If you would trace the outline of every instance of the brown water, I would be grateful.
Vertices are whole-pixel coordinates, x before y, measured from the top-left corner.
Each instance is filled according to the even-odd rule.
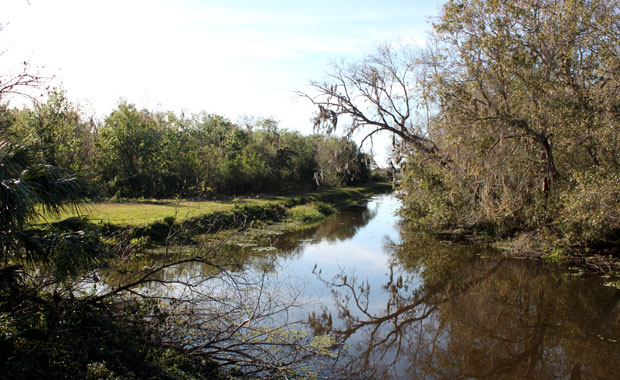
[[[395,378],[442,379],[620,379],[620,290],[609,285],[612,280],[559,269],[549,264],[528,260],[510,260],[493,250],[456,244],[411,232],[402,227],[395,213],[399,205],[394,197],[385,195],[371,199],[366,206],[346,210],[311,231],[283,235],[272,242],[275,247],[293,254],[279,258],[278,272],[295,273],[310,280],[313,295],[322,299],[322,307],[313,306],[312,326],[317,333],[330,332],[339,336],[346,348],[341,350],[338,364],[348,377],[383,379]],[[321,277],[327,284],[311,274],[315,265]]]
[[[226,253],[249,258],[244,265],[266,268],[270,283],[284,284],[283,289],[296,289],[304,306],[295,312],[298,320],[309,321],[306,328],[318,335],[329,333],[340,342],[333,350],[337,357],[334,366],[320,373],[329,378],[416,379],[620,379],[620,292],[615,279],[588,276],[538,261],[510,259],[490,249],[440,240],[407,230],[395,213],[399,206],[398,200],[389,194],[371,198],[366,205],[347,209],[309,230],[274,235],[262,240],[258,246],[229,246]],[[205,274],[206,268],[193,264],[164,274],[170,278],[195,278]]]

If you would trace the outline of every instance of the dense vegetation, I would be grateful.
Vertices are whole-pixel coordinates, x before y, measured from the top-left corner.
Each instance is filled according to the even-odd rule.
[[[413,214],[434,225],[443,226],[489,224],[504,231],[547,229],[565,236],[571,242],[617,242],[620,237],[620,138],[618,126],[620,119],[620,61],[618,57],[620,42],[620,12],[616,1],[528,1],[502,5],[490,2],[449,2],[434,29],[438,50],[430,56],[430,65],[438,74],[424,83],[436,97],[437,111],[429,124],[429,131],[437,147],[437,159],[427,162],[413,155],[409,165],[412,191],[409,206]],[[429,202],[429,195],[438,191],[443,195]]]
[[[305,95],[319,107],[316,123],[332,129],[338,118],[349,118],[348,133],[365,127],[392,132],[395,136],[396,157],[407,173],[404,201],[409,220],[420,228],[475,230],[502,237],[530,235],[566,247],[617,248],[620,240],[620,50],[620,4],[614,0],[549,0],[497,1],[452,0],[446,3],[434,24],[426,49],[385,45],[360,62],[336,66],[327,81],[313,83],[314,91]]]
[[[123,102],[101,122],[85,117],[61,90],[52,90],[47,100],[22,109],[10,108],[3,97],[21,86],[39,82],[25,71],[21,77],[3,79],[0,89],[0,260],[0,363],[8,369],[0,377],[26,377],[35,375],[62,378],[71,373],[83,378],[210,378],[212,360],[249,369],[253,373],[288,376],[305,357],[325,354],[324,346],[292,344],[287,325],[267,331],[261,323],[282,309],[281,288],[267,294],[263,274],[248,278],[236,271],[242,264],[222,265],[218,243],[210,243],[171,255],[151,258],[140,270],[130,266],[140,239],[150,233],[166,245],[175,220],[146,227],[123,240],[119,232],[115,247],[104,246],[98,231],[79,221],[32,227],[41,211],[53,214],[96,197],[203,198],[281,190],[300,190],[357,183],[369,178],[369,160],[350,139],[283,131],[272,119],[256,119],[239,126],[218,115],[202,113],[189,116],[143,110]],[[449,0],[433,26],[428,49],[383,46],[360,62],[336,66],[325,82],[313,82],[314,93],[303,94],[319,107],[315,125],[331,130],[344,124],[348,137],[369,126],[367,137],[386,130],[394,135],[395,160],[406,174],[402,195],[408,220],[415,226],[436,231],[446,229],[490,234],[496,237],[533,237],[566,248],[596,247],[617,254],[620,235],[620,3],[615,0],[525,0],[521,1]],[[263,209],[248,207],[186,224],[203,232],[264,217]],[[297,203],[286,209],[274,205],[273,213],[311,222],[332,211],[327,205]],[[83,290],[100,282],[96,270],[104,264],[123,278],[104,292]],[[197,276],[165,278],[166,269],[188,260],[205,266]],[[150,295],[134,289],[160,283],[183,287],[189,296]],[[222,293],[204,287],[207,280],[220,281]],[[26,271],[23,264],[43,264],[38,271]],[[265,342],[285,350],[264,350]],[[137,359],[134,363],[118,359],[124,356]]]
[[[6,105],[0,111],[0,135],[14,145],[34,145],[40,150],[40,162],[70,169],[88,179],[107,195],[127,198],[206,197],[264,192],[296,190],[346,185],[368,180],[370,158],[359,152],[355,143],[347,139],[317,135],[303,136],[296,132],[280,130],[276,122],[270,119],[248,120],[245,126],[237,125],[220,116],[202,113],[188,117],[167,113],[136,109],[132,104],[122,103],[101,123],[82,117],[78,106],[69,101],[62,90],[52,90],[47,101],[25,109],[9,109]]]

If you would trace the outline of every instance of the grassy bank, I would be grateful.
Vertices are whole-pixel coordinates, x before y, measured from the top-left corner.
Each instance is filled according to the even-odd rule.
[[[228,199],[216,201],[168,200],[160,200],[90,203],[81,213],[69,212],[60,215],[56,221],[65,220],[69,218],[80,217],[97,226],[107,233],[123,232],[123,239],[141,239],[150,244],[162,245],[168,241],[173,230],[175,239],[188,241],[197,235],[247,227],[258,224],[271,223],[287,220],[293,220],[305,223],[317,222],[338,209],[353,205],[370,196],[391,191],[391,185],[387,183],[372,183],[364,186],[350,187],[309,192],[272,195],[261,195],[252,197]]]
[[[332,204],[339,208],[345,207],[374,194],[391,191],[390,183],[373,183],[364,186],[348,187],[301,193],[293,193],[274,195],[269,194],[247,197],[205,201],[187,200],[132,200],[89,203],[81,212],[66,211],[55,218],[52,222],[62,220],[70,217],[83,216],[93,223],[138,226],[159,222],[167,218],[174,218],[177,223],[213,214],[230,211],[243,207],[251,207],[280,206],[287,207],[314,202],[323,202]]]

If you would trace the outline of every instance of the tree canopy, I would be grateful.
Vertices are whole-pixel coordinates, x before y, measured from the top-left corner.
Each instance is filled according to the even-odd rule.
[[[413,221],[419,225],[433,228],[456,227],[475,227],[506,233],[544,229],[563,236],[570,242],[617,241],[620,230],[620,165],[618,123],[620,119],[620,7],[618,1],[596,0],[526,0],[520,1],[454,0],[446,3],[434,23],[427,48],[383,45],[358,63],[334,65],[324,82],[312,82],[314,91],[305,95],[317,105],[317,126],[335,127],[338,123],[350,134],[368,126],[364,133],[368,137],[381,130],[393,133],[396,156],[406,157],[404,165],[408,174],[406,204]],[[342,116],[348,116],[348,124],[338,121]]]

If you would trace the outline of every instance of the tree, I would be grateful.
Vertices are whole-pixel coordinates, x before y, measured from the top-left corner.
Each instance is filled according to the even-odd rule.
[[[27,90],[40,87],[45,82],[45,78],[38,74],[40,73],[34,73],[29,62],[24,61],[19,69],[13,72],[7,71],[0,75],[0,104],[6,104],[10,96],[15,95],[33,98]],[[0,33],[3,29],[5,25],[0,25]],[[0,52],[0,57],[6,52],[4,51]]]
[[[408,149],[414,148],[427,153],[434,153],[437,149],[422,121],[428,109],[420,109],[426,104],[418,85],[419,65],[413,49],[409,47],[398,49],[387,43],[379,46],[374,54],[369,55],[359,62],[347,64],[343,62],[333,64],[325,80],[311,82],[311,91],[299,94],[310,100],[318,109],[314,122],[315,128],[329,133],[335,130],[338,124],[343,125],[343,118],[347,124],[343,127],[347,138],[358,132],[363,133],[364,137],[360,146],[378,132],[389,132],[394,136],[393,146]]]
[[[336,187],[344,185],[350,185],[357,182],[363,182],[367,180],[369,176],[369,157],[364,154],[359,152],[357,145],[352,141],[346,138],[339,138],[332,136],[318,139],[317,144],[317,158],[318,170],[316,176],[317,185],[325,185],[329,187]]]
[[[280,188],[288,190],[303,188],[310,188],[315,185],[313,178],[318,166],[318,158],[316,139],[311,136],[303,136],[297,132],[283,132],[280,137],[280,145],[276,152],[276,167],[279,172]]]
[[[10,73],[0,76],[0,102],[6,102],[8,97],[12,95],[16,95],[28,97],[33,97],[25,89],[38,87],[44,83],[44,78],[37,74],[32,74],[30,64],[27,62],[23,62],[21,69],[14,73]]]
[[[152,114],[145,110],[139,111],[132,105],[122,102],[106,119],[103,127],[99,130],[95,140],[98,155],[97,160],[98,169],[102,181],[110,185],[110,190],[122,196],[134,197],[139,196],[152,196],[156,190],[153,169],[159,167],[157,154],[160,150],[162,139],[162,130],[156,122]]]
[[[547,0],[499,1],[452,0],[446,3],[434,25],[427,49],[384,45],[358,63],[334,65],[324,82],[311,82],[313,92],[303,95],[318,106],[315,126],[331,132],[345,117],[344,130],[348,136],[360,131],[368,138],[381,130],[394,134],[395,158],[406,157],[407,187],[405,203],[413,219],[430,228],[463,227],[486,228],[489,232],[512,233],[519,230],[550,229],[582,242],[599,240],[611,245],[620,235],[620,151],[618,146],[620,111],[620,61],[617,47],[620,43],[620,4],[615,0]],[[586,189],[596,189],[597,195],[592,198]]]
[[[560,174],[557,161],[555,145],[563,144],[563,139],[575,139],[574,133],[582,132],[585,136],[579,141],[593,165],[601,162],[592,133],[602,126],[595,123],[596,115],[608,113],[608,101],[597,97],[607,89],[616,88],[614,71],[618,68],[616,47],[618,42],[618,3],[606,1],[580,1],[470,2],[450,1],[444,8],[440,21],[435,26],[435,37],[439,47],[433,57],[433,69],[440,73],[441,80],[432,84],[435,93],[441,96],[442,114],[451,119],[445,120],[456,128],[473,130],[501,135],[505,141],[518,141],[522,147],[525,141],[530,141],[540,157],[547,189]]]
[[[87,171],[91,157],[93,139],[92,122],[84,122],[79,107],[70,101],[63,89],[54,88],[48,92],[48,99],[44,102],[34,101],[32,109],[25,108],[20,110],[13,110],[15,118],[6,129],[6,137],[16,144],[23,143],[25,136],[28,136],[30,143],[38,145],[41,156],[41,161],[47,164],[54,165],[80,172]]]
[[[618,1],[551,1],[529,0],[514,2],[477,1],[449,1],[434,26],[434,45],[427,54],[428,74],[424,86],[433,97],[436,111],[427,128],[434,133],[442,154],[450,158],[450,165],[435,169],[445,187],[459,190],[465,197],[459,205],[475,212],[461,212],[470,223],[490,222],[501,225],[539,227],[549,225],[558,215],[558,203],[561,198],[565,206],[580,201],[567,193],[576,186],[585,173],[596,173],[591,186],[609,182],[619,172],[617,140],[618,98],[619,63],[617,47],[620,42],[620,14]],[[599,229],[599,239],[612,233],[619,225],[616,219],[611,229]],[[606,191],[601,197],[613,204],[617,191]]]

